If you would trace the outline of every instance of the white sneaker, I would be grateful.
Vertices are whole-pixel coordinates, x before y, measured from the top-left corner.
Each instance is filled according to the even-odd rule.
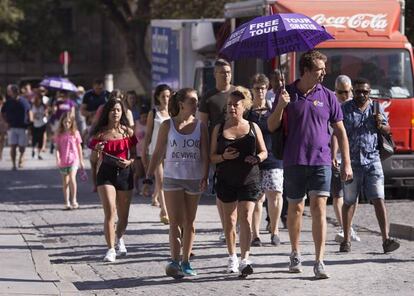
[[[231,256],[228,258],[227,273],[237,273],[239,269],[239,264],[237,256],[235,255],[236,256]]]
[[[115,262],[116,260],[116,253],[114,248],[110,248],[112,249],[108,249],[108,250],[103,260],[103,261],[108,262]]]
[[[335,241],[339,243],[343,243],[342,242],[344,238],[344,232],[342,228],[340,228],[340,230],[336,233],[335,237]]]
[[[351,226],[351,240],[354,241],[360,242],[361,240],[359,236],[358,236],[356,231],[354,231],[354,230]]]
[[[127,255],[127,251],[123,238],[120,238],[118,241],[117,245],[116,246],[116,255],[119,256],[125,256]]]
[[[249,275],[253,274],[252,262],[251,261],[247,259],[242,259],[239,268],[239,277],[245,278]]]

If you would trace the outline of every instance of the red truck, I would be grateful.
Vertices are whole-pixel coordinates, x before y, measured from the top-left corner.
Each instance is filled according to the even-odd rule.
[[[396,0],[318,0],[314,1],[296,0],[281,0],[277,1],[255,0],[225,4],[225,17],[231,21],[232,30],[241,24],[257,16],[288,12],[301,13],[310,17],[322,25],[336,38],[322,43],[316,47],[328,56],[327,73],[324,84],[333,90],[336,77],[341,74],[346,74],[353,79],[357,77],[364,77],[370,80],[372,89],[372,97],[380,101],[388,115],[397,149],[395,155],[383,162],[386,186],[395,188],[408,187],[414,187],[414,129],[413,54],[412,47],[404,34],[404,12],[405,2]],[[254,59],[235,62],[234,67],[234,74],[235,84],[248,84],[249,75],[258,72],[269,73],[275,62],[271,63]],[[299,53],[291,53],[280,56],[280,62],[285,70],[289,81],[293,81],[299,77],[298,64]]]

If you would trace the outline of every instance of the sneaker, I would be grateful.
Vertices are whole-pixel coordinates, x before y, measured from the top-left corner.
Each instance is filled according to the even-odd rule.
[[[302,267],[300,255],[296,252],[292,252],[290,256],[289,271],[289,273],[301,273],[302,271],[301,267]]]
[[[197,274],[197,273],[191,266],[189,262],[182,262],[181,266],[182,272],[183,272],[185,276],[196,276]]]
[[[239,269],[239,264],[237,256],[230,256],[228,260],[227,271],[227,273],[237,273]]]
[[[68,203],[66,204],[64,204],[64,210],[71,210],[72,208],[70,204]]]
[[[382,245],[383,247],[384,253],[392,252],[396,250],[400,247],[400,243],[396,239],[390,238],[389,238],[385,240]]]
[[[356,231],[351,227],[351,240],[354,241],[360,242],[361,240],[359,236],[358,236]]]
[[[351,250],[351,242],[344,241],[342,242],[341,242],[339,250],[339,252],[350,252]]]
[[[180,279],[184,277],[184,274],[179,263],[177,261],[173,261],[173,259],[171,262],[167,264],[165,271],[166,271],[166,275],[174,278],[175,279]]]
[[[222,232],[219,236],[219,241],[224,242],[226,242],[226,238],[224,232]]]
[[[262,245],[261,241],[259,237],[257,237],[253,239],[251,243],[251,246],[257,247],[261,247]]]
[[[328,279],[329,277],[329,276],[325,270],[325,267],[323,262],[321,261],[317,261],[314,265],[313,269],[315,276],[316,279]]]
[[[123,238],[120,238],[118,241],[117,246],[116,244],[117,255],[120,256],[126,256],[127,254],[127,249],[124,242]]]
[[[341,243],[344,239],[344,232],[342,228],[340,228],[340,230],[336,233],[335,237],[335,241],[338,243]]]
[[[245,278],[249,275],[253,274],[253,269],[251,263],[251,261],[247,259],[243,259],[239,267],[239,277],[244,278]]]
[[[280,244],[281,242],[279,236],[275,234],[276,235],[271,235],[271,244],[275,246],[281,245]]]
[[[115,262],[116,260],[116,254],[115,249],[111,248],[112,249],[108,249],[108,250],[103,260],[103,261],[108,262]]]

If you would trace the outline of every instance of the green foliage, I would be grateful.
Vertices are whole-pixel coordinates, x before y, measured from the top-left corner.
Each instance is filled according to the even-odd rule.
[[[65,42],[65,38],[62,38],[62,28],[59,17],[60,1],[54,0],[28,1],[26,0],[0,0],[1,4],[0,23],[6,22],[9,25],[0,33],[7,38],[0,38],[0,46],[8,48],[15,54],[24,59],[30,58],[34,53],[39,52],[46,56],[53,55],[53,56],[63,48],[66,48],[65,43],[70,44],[70,42]]]
[[[0,43],[7,44],[5,45],[10,45],[14,43],[18,40],[19,36],[18,23],[24,19],[24,15],[23,11],[16,7],[12,1],[8,0],[0,0],[0,28],[2,28],[0,32]]]

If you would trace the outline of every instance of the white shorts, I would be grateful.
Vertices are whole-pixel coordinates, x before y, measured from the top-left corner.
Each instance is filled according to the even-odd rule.
[[[260,170],[261,180],[261,188],[262,192],[271,191],[283,193],[283,169],[275,168],[277,169]]]
[[[8,131],[8,142],[9,146],[16,145],[20,147],[26,147],[28,143],[28,139],[27,130],[24,128],[10,128]]]

